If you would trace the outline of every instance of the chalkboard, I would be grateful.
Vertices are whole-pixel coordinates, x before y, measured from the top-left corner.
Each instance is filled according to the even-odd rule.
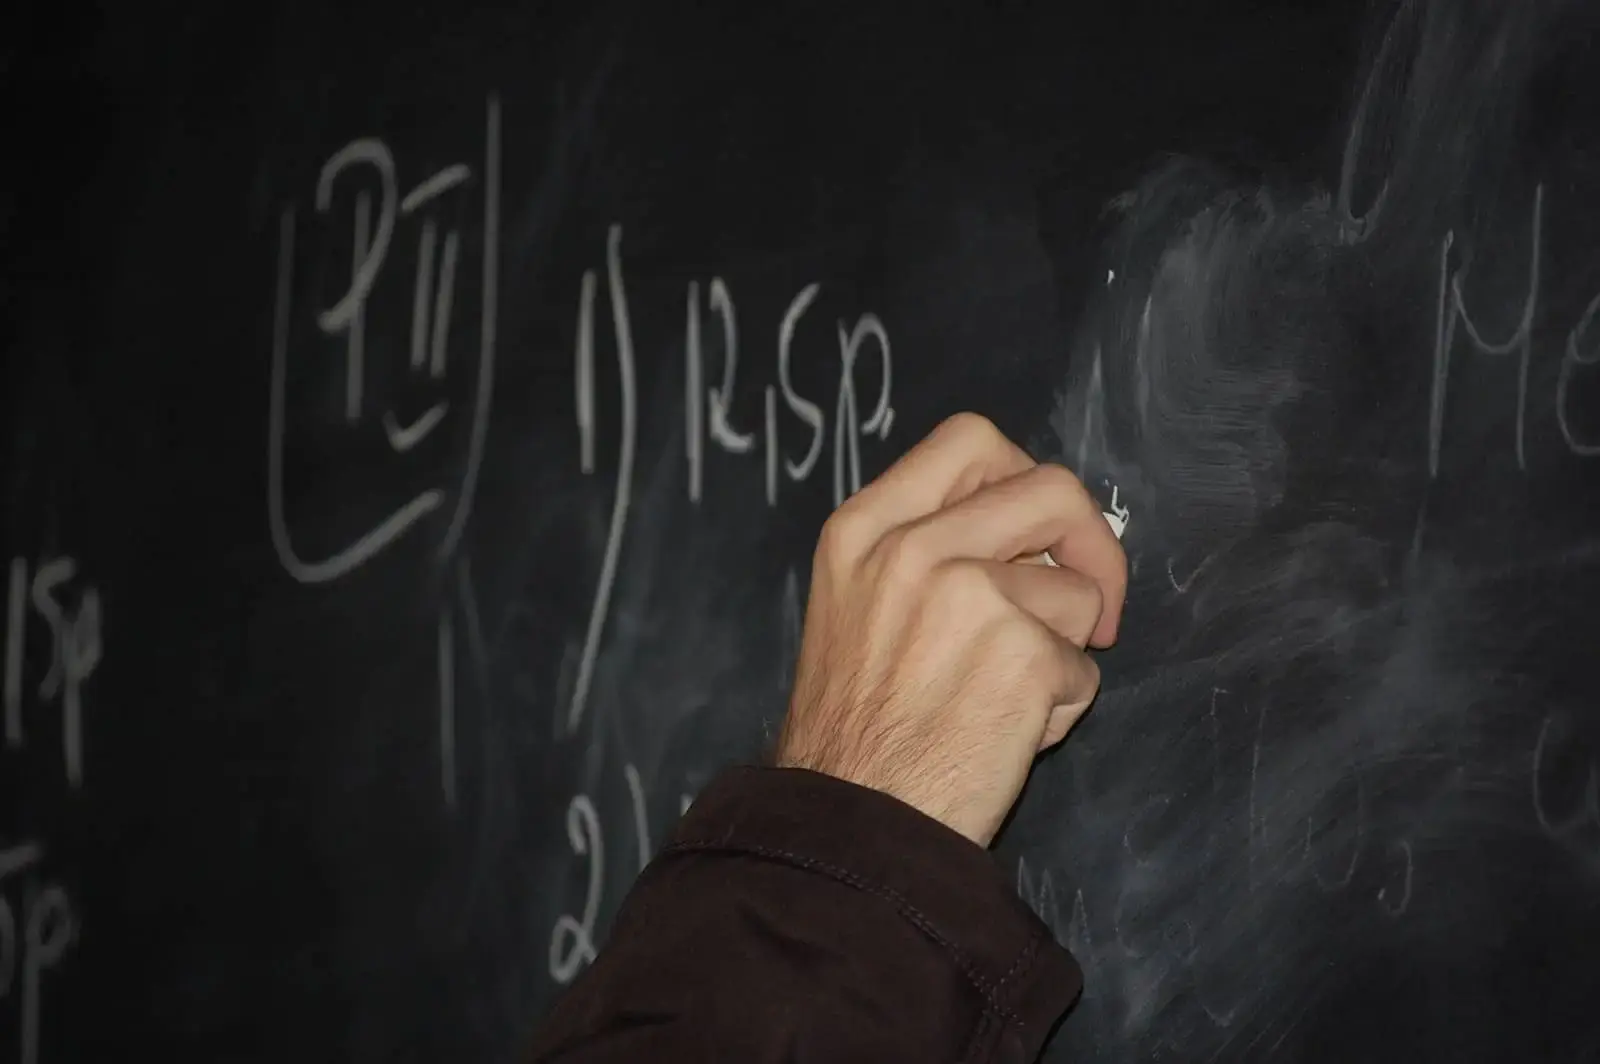
[[[950,412],[971,408],[1082,475],[1122,528],[1134,576],[1121,646],[1103,658],[1104,695],[1066,747],[1043,759],[997,852],[1023,895],[1083,963],[1088,988],[1045,1052],[1047,1061],[1600,1060],[1600,323],[1600,110],[1594,4],[1563,2],[968,4],[329,4],[272,0],[252,6],[41,8],[16,22],[2,58],[16,125],[6,181],[4,748],[0,748],[0,1046],[26,1064],[154,1053],[167,1060],[508,1061],[599,944],[629,884],[686,803],[722,765],[758,756],[784,711],[815,534],[831,508]]]

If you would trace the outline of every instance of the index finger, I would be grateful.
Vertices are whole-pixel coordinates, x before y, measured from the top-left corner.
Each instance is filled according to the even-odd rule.
[[[1034,459],[1001,432],[990,420],[972,412],[960,412],[946,419],[846,504],[875,540],[893,528],[916,521],[968,497],[985,486],[1012,477],[1037,465]]]

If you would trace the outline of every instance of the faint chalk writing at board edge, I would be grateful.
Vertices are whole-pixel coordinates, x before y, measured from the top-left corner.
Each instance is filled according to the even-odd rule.
[[[28,746],[27,695],[34,695],[42,706],[54,702],[59,711],[63,773],[70,787],[79,788],[83,781],[83,698],[85,685],[100,664],[103,651],[101,598],[96,586],[79,581],[78,564],[72,557],[51,557],[30,568],[27,558],[13,557],[9,564],[3,687],[5,747],[14,752]],[[34,687],[25,685],[27,639],[32,617],[41,622],[49,640],[49,665]],[[79,583],[74,603],[70,595],[75,583]]]
[[[18,1061],[22,1064],[37,1064],[41,1040],[45,975],[58,966],[77,937],[77,919],[66,891],[61,885],[41,879],[38,874],[44,862],[43,846],[30,842],[0,850],[0,1002],[16,996],[20,1013],[18,1027]],[[18,921],[19,909],[12,902],[20,898],[20,926]]]

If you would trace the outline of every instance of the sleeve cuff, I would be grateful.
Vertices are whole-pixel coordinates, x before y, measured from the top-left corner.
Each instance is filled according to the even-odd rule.
[[[1007,1041],[1020,1037],[1024,1054],[1037,1052],[1055,1022],[1077,996],[1083,984],[1078,966],[1018,895],[988,851],[939,822],[892,796],[820,773],[800,769],[741,767],[725,771],[702,792],[680,823],[664,854],[723,850],[780,862],[835,879],[886,901],[949,954],[1007,1028]]]

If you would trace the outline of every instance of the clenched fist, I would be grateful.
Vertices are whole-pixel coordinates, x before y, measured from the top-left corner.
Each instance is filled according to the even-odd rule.
[[[1126,589],[1126,561],[1120,544],[1091,495],[1074,475],[1059,465],[1038,464],[981,416],[963,413],[947,420],[885,473],[844,503],[826,522],[817,548],[796,683],[776,754],[780,766],[812,769],[890,794],[987,847],[1017,798],[1036,754],[1061,740],[1093,700],[1099,685],[1098,668],[1086,650],[1114,642]],[[1058,565],[1043,564],[1043,551]]]

